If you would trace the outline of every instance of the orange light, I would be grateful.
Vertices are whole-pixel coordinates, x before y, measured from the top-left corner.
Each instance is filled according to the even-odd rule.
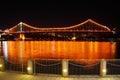
[[[24,34],[20,34],[20,39],[25,40],[25,35]]]
[[[62,31],[70,29],[72,30],[72,28],[83,27],[81,26],[89,22],[96,25],[100,28],[104,30],[104,31],[111,32],[112,32],[111,29],[106,26],[103,25],[96,22],[91,19],[89,19],[76,25],[65,27],[63,27],[59,28],[61,27],[57,28],[59,27],[55,28],[40,28],[29,25],[25,23],[21,22],[18,24],[14,26],[7,31],[11,32],[15,32],[13,31],[18,27],[19,27],[20,24],[22,24],[22,25],[27,27],[28,28],[33,30],[34,31],[40,32],[43,31],[51,31],[51,30],[55,31],[53,30],[57,31],[61,31],[62,33]],[[97,30],[100,31],[102,30]],[[91,31],[93,31],[92,29]],[[69,30],[69,31],[70,31],[71,30]],[[81,29],[81,31],[82,31],[82,30]],[[83,31],[84,31],[84,30],[83,29]],[[95,30],[94,29],[94,31],[95,31]]]
[[[34,58],[32,59],[36,58],[51,59],[75,59],[73,60],[78,59],[102,59],[102,58],[106,59],[115,58],[116,42],[113,42],[111,45],[110,42],[92,42],[76,41],[24,41],[26,42],[18,41],[20,42],[16,41],[8,41],[8,53],[9,59],[14,60],[15,57],[20,60],[17,61],[21,61],[21,58],[23,57],[25,62],[27,62],[28,57],[29,58]],[[22,55],[22,57],[20,56]]]

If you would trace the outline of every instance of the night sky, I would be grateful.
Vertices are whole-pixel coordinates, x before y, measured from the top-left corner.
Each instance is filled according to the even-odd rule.
[[[78,24],[90,18],[101,24],[105,25],[112,29],[115,28],[119,30],[120,20],[119,14],[120,16],[119,8],[120,6],[118,0],[81,0],[65,0],[67,1],[57,0],[56,1],[48,0],[44,1],[40,0],[22,0],[12,1],[7,0],[9,1],[0,2],[0,29],[4,29],[9,28],[17,24],[22,21],[32,26],[41,27],[62,27],[69,26],[73,25]]]

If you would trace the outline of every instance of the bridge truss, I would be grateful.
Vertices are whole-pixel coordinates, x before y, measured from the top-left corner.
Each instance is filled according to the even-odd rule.
[[[97,39],[101,37],[101,36],[104,37],[102,36],[108,37],[108,35],[106,36],[104,35],[109,34],[110,34],[110,35],[114,33],[113,32],[109,27],[103,25],[96,22],[91,19],[89,19],[85,21],[76,25],[66,27],[52,28],[42,28],[29,25],[23,22],[21,22],[18,24],[12,27],[5,32],[8,34],[15,34],[13,35],[24,34],[26,36],[27,34],[27,37],[31,37],[35,39],[36,38],[41,40],[41,39],[45,40],[43,39],[47,40],[56,39],[62,40],[60,39],[65,40],[71,40],[82,39],[88,37],[93,38],[97,38]],[[33,37],[34,36],[36,37]]]

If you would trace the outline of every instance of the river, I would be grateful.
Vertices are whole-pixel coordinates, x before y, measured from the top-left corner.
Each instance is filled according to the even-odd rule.
[[[0,54],[4,56],[6,60],[11,60],[15,58],[19,61],[20,61],[24,58],[26,60],[30,58],[35,59],[35,58],[46,59],[104,59],[115,59],[116,57],[116,53],[117,43],[115,42],[106,42],[90,41],[1,41],[0,44]]]

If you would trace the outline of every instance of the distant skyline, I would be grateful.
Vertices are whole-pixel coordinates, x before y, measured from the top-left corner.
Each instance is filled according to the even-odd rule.
[[[1,2],[0,5],[0,29],[4,29],[9,28],[17,24],[22,21],[32,26],[41,27],[60,27],[69,26],[73,25],[78,24],[88,19],[92,19],[97,22],[106,26],[107,26],[112,29],[113,28],[117,28],[118,30],[120,25],[119,8],[120,6],[118,2],[115,2],[115,0],[109,0],[105,2],[105,0],[103,1],[104,0],[97,1],[99,0],[90,0],[76,1],[73,0],[69,1],[48,1],[42,1],[38,2],[32,1],[14,1],[14,3],[9,1],[5,2]]]

